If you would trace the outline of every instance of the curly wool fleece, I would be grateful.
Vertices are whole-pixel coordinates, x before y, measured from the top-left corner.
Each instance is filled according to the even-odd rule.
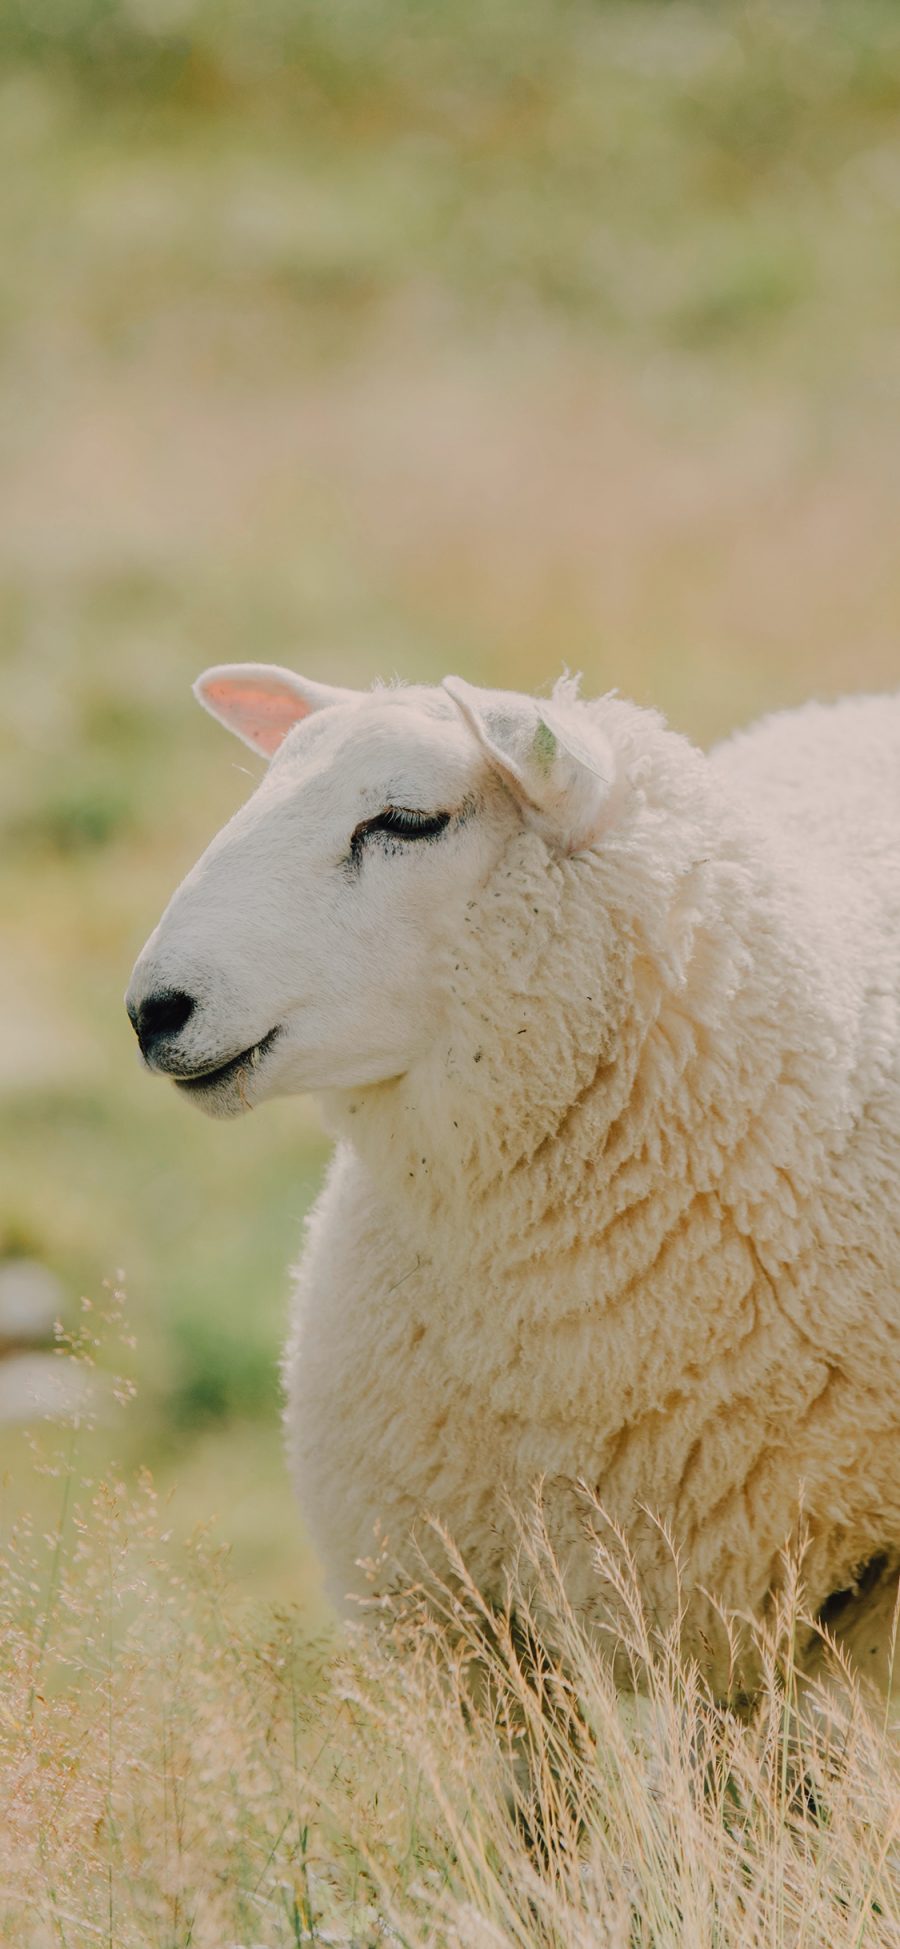
[[[447,1525],[483,1591],[500,1595],[517,1536],[514,1517],[539,1479],[576,1606],[598,1618],[606,1612],[574,1485],[582,1480],[633,1534],[649,1607],[663,1622],[673,1603],[671,1564],[657,1532],[637,1519],[641,1505],[659,1512],[683,1551],[697,1642],[725,1684],[724,1655],[701,1589],[755,1615],[764,1611],[802,1495],[811,1540],[805,1568],[811,1607],[850,1589],[873,1558],[895,1568],[900,1534],[900,1040],[900,700],[861,699],[770,718],[704,756],[646,711],[611,697],[585,705],[617,756],[615,813],[596,849],[560,858],[533,832],[520,832],[467,912],[464,938],[444,971],[450,1030],[403,1078],[331,1102],[340,1144],[308,1230],[286,1363],[289,1438],[297,1487],[336,1600],[370,1586],[361,1567],[380,1537],[385,1577],[428,1511]],[[858,1655],[883,1674],[893,1590],[870,1572],[844,1620]]]

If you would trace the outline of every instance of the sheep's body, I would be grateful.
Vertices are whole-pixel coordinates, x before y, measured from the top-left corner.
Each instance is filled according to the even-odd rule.
[[[572,1482],[583,1479],[630,1529],[641,1503],[657,1509],[684,1548],[690,1581],[758,1614],[773,1586],[801,1491],[812,1540],[806,1570],[813,1605],[851,1584],[859,1566],[900,1543],[900,700],[862,700],[769,720],[704,757],[637,708],[610,699],[579,707],[600,722],[629,786],[596,849],[560,858],[531,831],[517,835],[467,913],[465,936],[443,970],[446,1010],[432,1050],[397,1081],[331,1095],[327,1107],[340,1144],[308,1231],[287,1363],[289,1437],[299,1493],[337,1599],[367,1584],[358,1564],[384,1542],[399,1557],[424,1511],[443,1519],[485,1591],[500,1593],[515,1534],[506,1499],[522,1506],[539,1477],[576,1603],[589,1612],[602,1603]],[[658,1537],[636,1524],[648,1603],[667,1613],[672,1579]]]

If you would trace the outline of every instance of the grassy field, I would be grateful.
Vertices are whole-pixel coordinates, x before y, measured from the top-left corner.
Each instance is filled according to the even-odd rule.
[[[454,0],[428,9],[417,0],[8,0],[0,21],[0,889],[4,939],[0,970],[0,1257],[28,1253],[61,1276],[69,1331],[109,1308],[103,1282],[124,1273],[131,1349],[103,1332],[100,1368],[126,1368],[138,1391],[126,1415],[108,1390],[76,1461],[82,1476],[149,1466],[177,1537],[217,1517],[237,1599],[298,1604],[304,1630],[322,1623],[314,1570],[283,1478],[276,1367],[291,1260],[325,1160],[312,1106],[280,1104],[236,1126],[213,1127],[140,1074],[121,1000],[132,960],[176,880],[249,787],[254,767],[191,703],[189,680],[210,661],[266,657],[341,683],[444,674],[538,688],[570,665],[592,691],[618,685],[706,741],[755,713],[814,694],[896,685],[900,668],[900,14],[890,0],[629,0]],[[34,1471],[21,1430],[0,1434],[7,1530],[28,1510],[40,1531],[58,1520],[57,1477]],[[173,1922],[168,1935],[109,1935],[110,1943],[212,1941]]]
[[[0,1733],[4,1818],[0,1834],[0,1920],[10,1949],[326,1949],[788,1949],[894,1949],[900,1935],[900,1752],[886,1725],[836,1673],[827,1692],[801,1693],[791,1651],[802,1628],[798,1562],[789,1567],[780,1607],[759,1639],[761,1695],[749,1722],[713,1702],[679,1647],[678,1623],[663,1637],[643,1612],[636,1580],[620,1546],[596,1515],[601,1572],[614,1579],[624,1613],[619,1644],[644,1692],[639,1705],[618,1699],[605,1656],[569,1612],[538,1512],[523,1515],[523,1560],[512,1616],[486,1613],[474,1589],[445,1592],[453,1646],[414,1599],[403,1602],[378,1638],[358,1633],[338,1659],[311,1640],[293,1605],[236,1611],[221,1563],[207,1537],[180,1548],[150,1479],[85,1485],[64,1450],[40,1452],[60,1495],[60,1519],[44,1539],[24,1520],[6,1537],[0,1558],[4,1679]],[[532,1604],[551,1623],[553,1656],[542,1645]]]

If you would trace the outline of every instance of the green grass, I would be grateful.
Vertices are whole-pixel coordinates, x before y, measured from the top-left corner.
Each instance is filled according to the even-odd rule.
[[[0,887],[5,945],[0,964],[0,1253],[33,1252],[62,1276],[69,1327],[124,1268],[138,1400],[123,1423],[112,1406],[83,1469],[149,1464],[179,1534],[218,1514],[240,1588],[321,1608],[279,1455],[276,1367],[293,1258],[326,1152],[312,1107],[289,1102],[225,1129],[204,1122],[139,1072],[121,1001],[132,960],[173,886],[250,785],[255,766],[192,706],[190,678],[213,660],[274,658],[346,684],[388,674],[542,686],[569,664],[593,691],[617,684],[706,740],[761,710],[844,689],[896,685],[900,626],[896,456],[900,446],[900,15],[887,0],[600,4],[552,0],[346,1],[226,0],[8,0],[0,25]],[[47,1520],[53,1495],[20,1469],[19,1436],[2,1436],[8,1505]]]

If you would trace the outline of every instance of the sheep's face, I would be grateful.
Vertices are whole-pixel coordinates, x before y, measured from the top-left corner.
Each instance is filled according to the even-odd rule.
[[[608,798],[612,769],[609,751],[596,735],[587,744],[576,709],[507,694],[476,691],[452,678],[440,689],[410,688],[359,693],[329,689],[269,666],[214,668],[195,687],[202,704],[270,762],[252,798],[219,834],[175,894],[134,968],[127,1004],[148,1068],[170,1077],[208,1113],[228,1117],[274,1094],[359,1088],[403,1074],[440,1028],[454,944],[462,937],[465,913],[524,819],[567,851],[589,842]]]

